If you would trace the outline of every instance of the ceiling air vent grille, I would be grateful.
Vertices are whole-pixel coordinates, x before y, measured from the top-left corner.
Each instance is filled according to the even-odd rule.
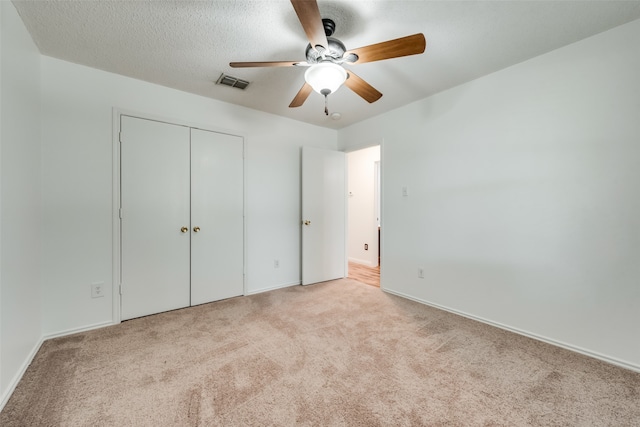
[[[238,78],[227,75],[223,73],[215,83],[219,85],[224,85],[244,90],[249,86],[249,82]]]

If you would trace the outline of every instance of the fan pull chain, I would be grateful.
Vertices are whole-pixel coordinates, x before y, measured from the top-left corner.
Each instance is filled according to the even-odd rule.
[[[328,108],[328,96],[331,92],[331,90],[329,89],[323,89],[319,92],[324,96],[325,100],[325,109],[324,111],[327,116],[329,115]]]

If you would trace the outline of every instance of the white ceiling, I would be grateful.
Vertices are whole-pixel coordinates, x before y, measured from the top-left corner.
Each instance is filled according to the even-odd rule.
[[[318,0],[321,16],[334,19],[337,25],[334,36],[351,49],[420,32],[427,38],[425,54],[352,66],[356,73],[385,95],[375,103],[369,104],[345,87],[329,97],[329,111],[342,113],[342,119],[336,121],[324,116],[323,96],[313,93],[302,107],[291,109],[288,105],[304,82],[304,67],[231,69],[229,61],[304,61],[304,51],[308,41],[289,0],[237,1],[13,1],[42,54],[279,115],[321,126],[338,129],[558,48],[640,17],[640,1],[403,1],[399,0],[339,1]],[[245,91],[213,84],[223,72],[252,82]]]

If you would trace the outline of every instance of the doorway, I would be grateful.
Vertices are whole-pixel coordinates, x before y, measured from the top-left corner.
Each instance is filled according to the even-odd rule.
[[[380,287],[381,239],[381,170],[380,166],[381,152],[380,144],[347,153],[348,186],[348,206],[347,251],[349,270],[349,277],[373,286]]]

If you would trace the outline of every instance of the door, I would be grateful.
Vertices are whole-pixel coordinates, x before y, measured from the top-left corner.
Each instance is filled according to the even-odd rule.
[[[345,277],[345,271],[346,255],[345,251],[346,219],[346,158],[343,152],[332,151],[313,148],[303,147],[302,154],[302,284],[306,285]]]
[[[189,128],[153,121],[121,116],[121,281],[124,294],[121,307],[123,320],[184,307],[190,306],[190,206],[189,195],[190,177]]]
[[[243,173],[243,141],[240,137],[196,129],[191,129],[191,269],[191,305],[195,305],[228,298],[243,294],[244,262]]]

